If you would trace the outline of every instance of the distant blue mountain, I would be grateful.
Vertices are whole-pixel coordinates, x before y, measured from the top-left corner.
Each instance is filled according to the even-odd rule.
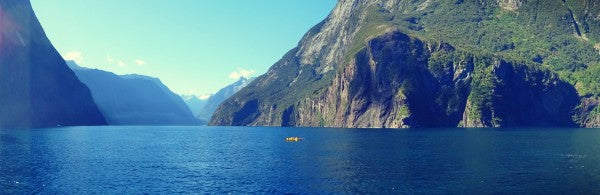
[[[223,88],[213,95],[208,98],[204,103],[204,105],[198,112],[195,116],[202,121],[209,122],[213,114],[220,104],[227,99],[232,96],[256,78],[251,78],[247,79],[242,76],[239,80],[234,83]]]
[[[50,42],[35,15],[29,0],[0,0],[0,128],[34,128],[41,127],[74,126],[105,125],[106,121],[96,105],[88,88],[80,82],[73,72],[68,68],[63,59]]]
[[[197,96],[193,95],[181,95],[181,97],[188,106],[192,112],[194,116],[198,116],[202,108],[206,105],[207,101],[207,99],[202,99]]]
[[[93,97],[101,111],[110,125],[195,125],[199,123],[182,99],[162,83],[159,79],[141,75],[117,75],[113,73],[101,70],[84,68],[79,66],[74,61],[68,61],[67,63],[83,83],[85,83],[90,89]]]

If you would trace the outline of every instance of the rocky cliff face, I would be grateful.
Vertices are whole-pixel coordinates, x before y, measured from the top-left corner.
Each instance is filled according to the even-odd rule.
[[[102,125],[106,124],[105,120],[95,104],[87,87],[80,82],[48,40],[32,9],[29,0],[0,0],[0,128],[22,128],[68,126],[73,125]]]
[[[334,82],[320,98],[309,98],[299,104],[297,117],[300,126],[383,127],[446,127],[450,126],[479,127],[532,126],[549,126],[574,125],[571,121],[571,109],[579,102],[575,89],[549,72],[531,68],[517,62],[509,62],[490,56],[478,56],[460,51],[445,43],[426,43],[398,32],[391,32],[370,41],[365,49],[361,50],[343,71],[334,77]]]
[[[576,121],[584,127],[589,128],[600,128],[600,99],[596,98],[583,98],[581,102],[581,105],[576,109],[576,113],[575,117]]]
[[[573,116],[590,113],[577,112],[576,108],[581,106],[580,96],[585,87],[576,89],[574,85],[586,79],[578,80],[578,71],[597,66],[600,56],[594,51],[595,38],[590,38],[599,23],[588,15],[595,15],[600,7],[596,1],[559,1],[543,2],[550,7],[540,7],[537,1],[515,1],[491,0],[474,2],[468,1],[434,1],[372,0],[341,0],[328,18],[308,32],[297,47],[289,52],[267,72],[221,105],[212,118],[211,125],[224,125],[366,127],[457,127],[562,126],[585,125]],[[514,21],[527,19],[526,24],[522,25]],[[595,121],[594,117],[586,117],[585,121]],[[553,45],[535,48],[539,44]],[[524,41],[513,41],[522,36]],[[547,17],[539,22],[538,16]],[[530,10],[539,10],[532,15]],[[544,31],[537,30],[543,28],[551,29]],[[586,26],[582,32],[580,26]]]

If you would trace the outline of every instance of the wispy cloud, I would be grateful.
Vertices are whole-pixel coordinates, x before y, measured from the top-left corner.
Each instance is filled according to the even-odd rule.
[[[111,55],[107,55],[106,58],[106,62],[110,65],[115,65],[120,67],[124,67],[129,65],[128,61],[129,62],[132,62],[133,65],[142,66],[146,65],[146,61],[141,59],[129,60],[124,60],[121,58],[115,58]]]
[[[117,62],[117,64],[119,67],[123,67],[127,65],[126,63],[120,60]]]
[[[187,91],[188,92],[183,94],[190,94],[191,96],[195,96],[200,99],[203,100],[205,100],[211,97],[214,94],[210,94],[204,93],[197,89],[191,89]]]
[[[74,61],[79,64],[80,63],[83,61],[83,57],[82,52],[78,51],[72,51],[68,52],[62,57],[66,60],[70,60]]]
[[[202,100],[206,100],[210,98],[212,95],[213,94],[206,94],[202,95],[199,95],[198,98]]]
[[[140,59],[136,59],[135,62],[136,65],[141,66],[145,65],[147,63],[145,61]]]
[[[109,64],[113,64],[114,62],[114,58],[113,60],[112,56],[108,55],[106,56],[106,60]]]
[[[256,71],[251,69],[250,70],[242,68],[237,68],[237,71],[230,73],[229,78],[234,79],[240,79],[241,77],[248,78],[255,74]]]

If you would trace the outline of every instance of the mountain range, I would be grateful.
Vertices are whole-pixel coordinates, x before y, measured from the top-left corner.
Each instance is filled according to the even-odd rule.
[[[194,116],[205,123],[209,122],[214,112],[221,103],[227,99],[232,96],[251,82],[256,78],[248,78],[241,77],[239,80],[221,89],[217,92],[206,99],[201,99],[196,96],[190,95],[182,95],[182,97],[185,101],[194,114]]]
[[[67,61],[67,63],[81,81],[89,87],[93,98],[106,119],[109,125],[195,125],[200,122],[195,119],[190,110],[181,98],[164,85],[159,79],[141,75],[118,75],[106,71],[81,67],[72,61]]]
[[[141,75],[117,75],[106,71],[83,68],[71,63],[72,71],[50,42],[35,15],[28,0],[16,1],[0,0],[0,124],[0,128],[26,128],[89,125],[174,125],[197,124],[197,117],[214,125],[358,127],[376,127],[393,128],[418,127],[600,127],[600,2],[593,0],[481,0],[475,1],[453,0],[340,0],[327,18],[308,31],[296,47],[288,52],[263,75],[252,81],[243,79],[223,89],[204,102],[195,100],[194,115],[182,98],[172,92],[157,79]]]
[[[195,95],[180,95],[183,100],[192,112],[193,116],[196,117],[199,115],[200,111],[206,104],[206,102],[207,98],[201,98]]]
[[[0,0],[0,128],[28,128],[89,125],[107,125],[105,119],[94,102],[90,91],[75,75],[67,66],[65,62],[50,42],[36,17],[29,1],[25,0]]]
[[[309,30],[296,47],[287,53],[263,75],[220,105],[209,124],[216,125],[265,126],[381,127],[389,128],[410,127],[596,127],[600,126],[600,18],[600,2],[595,0],[481,0],[475,1],[453,0],[340,0],[326,19]]]

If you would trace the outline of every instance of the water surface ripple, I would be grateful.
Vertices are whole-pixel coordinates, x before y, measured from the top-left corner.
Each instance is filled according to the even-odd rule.
[[[419,194],[462,193],[600,193],[600,130],[596,129],[422,129],[399,130],[393,129],[268,128],[259,127],[72,127],[68,128],[25,130],[0,130],[0,193],[47,193],[51,194],[108,193],[270,193],[327,193],[338,192],[361,193],[415,193]],[[296,136],[306,139],[299,142],[285,142],[285,137]]]

